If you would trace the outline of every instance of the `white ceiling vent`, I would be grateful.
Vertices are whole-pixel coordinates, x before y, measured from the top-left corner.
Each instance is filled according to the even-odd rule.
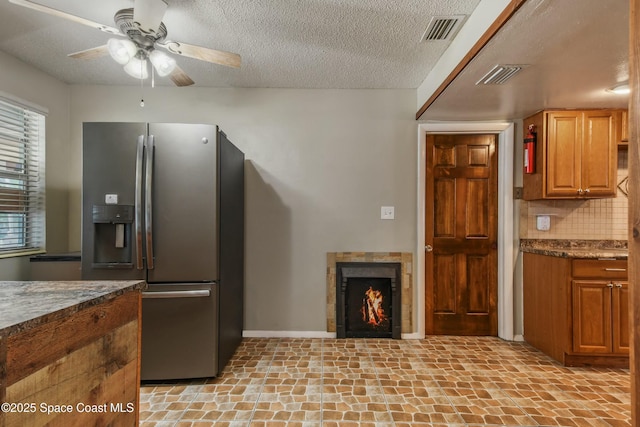
[[[443,41],[441,40],[449,41],[453,39],[453,38],[461,27],[467,15],[450,15],[448,16],[436,16],[432,17],[422,37],[422,41]]]
[[[525,65],[496,65],[478,81],[477,80],[476,85],[500,85],[505,83],[514,76],[527,66]]]

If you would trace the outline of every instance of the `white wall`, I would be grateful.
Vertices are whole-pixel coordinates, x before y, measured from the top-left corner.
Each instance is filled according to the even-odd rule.
[[[246,311],[245,330],[325,331],[326,285],[326,252],[355,251],[397,251],[414,252],[416,245],[415,223],[416,155],[415,90],[303,90],[281,89],[146,88],[141,92],[140,87],[71,86],[70,184],[71,188],[69,241],[72,249],[80,249],[81,126],[84,121],[140,121],[217,123],[246,155]],[[384,205],[395,205],[396,220],[380,220],[380,208]],[[141,95],[145,101],[145,108],[139,106]]]
[[[46,195],[47,251],[52,252],[66,252],[68,248],[68,178],[67,169],[69,141],[69,86],[0,51],[0,91],[49,110],[46,120]],[[27,256],[0,259],[0,280],[25,280],[29,279],[28,266],[29,260]]]

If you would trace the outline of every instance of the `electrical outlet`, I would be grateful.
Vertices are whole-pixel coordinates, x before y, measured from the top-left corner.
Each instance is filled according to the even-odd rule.
[[[381,219],[385,219],[392,220],[395,218],[394,207],[392,206],[382,206],[381,209]]]
[[[523,187],[514,187],[514,199],[522,199],[523,197]]]
[[[536,229],[540,231],[549,231],[550,229],[550,216],[548,215],[537,215],[536,220]]]

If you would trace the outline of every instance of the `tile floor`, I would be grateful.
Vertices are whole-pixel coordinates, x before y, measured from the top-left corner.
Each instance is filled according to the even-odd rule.
[[[141,392],[141,427],[193,426],[235,426],[264,427],[439,426],[630,426],[630,383],[628,370],[577,368],[565,368],[524,343],[513,343],[490,337],[429,337],[423,340],[347,339],[246,339],[219,378],[159,385],[145,384]]]

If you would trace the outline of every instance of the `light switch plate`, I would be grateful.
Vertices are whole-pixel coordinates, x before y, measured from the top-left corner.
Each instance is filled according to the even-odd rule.
[[[392,220],[395,218],[395,214],[394,210],[395,210],[394,206],[382,206],[381,209],[381,219],[385,219]]]
[[[105,204],[110,205],[118,204],[118,194],[105,194]]]

